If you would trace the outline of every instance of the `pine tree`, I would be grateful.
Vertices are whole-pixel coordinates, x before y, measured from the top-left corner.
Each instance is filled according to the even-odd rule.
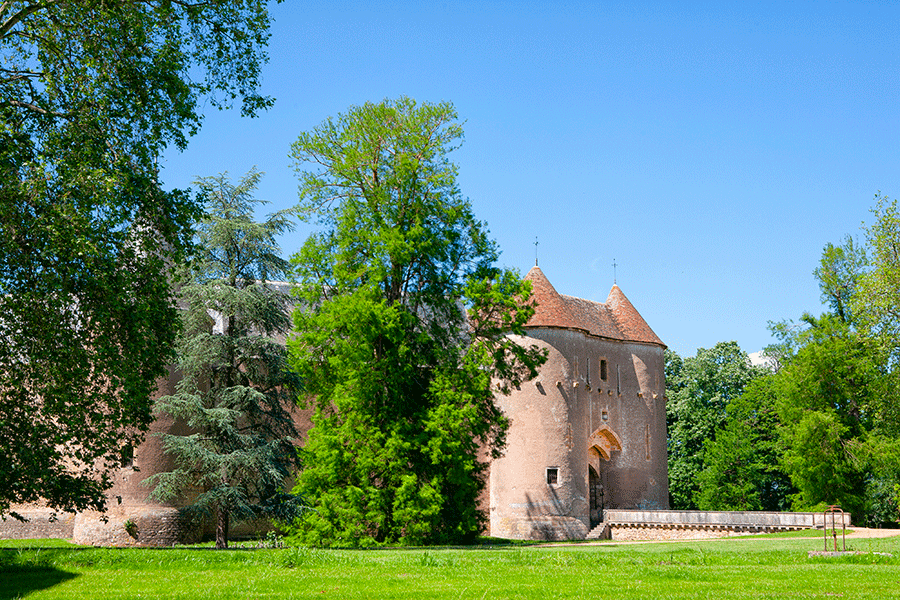
[[[285,211],[272,214],[262,223],[252,222],[253,208],[263,202],[252,197],[262,173],[252,170],[235,186],[223,175],[197,180],[208,214],[199,226],[198,252],[186,269],[180,295],[183,306],[184,330],[179,341],[177,365],[183,376],[174,395],[160,398],[155,409],[184,421],[193,433],[189,435],[163,434],[166,451],[175,457],[176,469],[150,477],[154,498],[167,499],[200,490],[190,508],[216,517],[216,548],[226,548],[230,522],[266,515],[284,517],[296,503],[281,493],[282,486],[296,460],[295,440],[298,435],[290,415],[299,387],[299,379],[287,369],[283,337],[289,326],[290,295],[283,287],[268,280],[284,278],[290,265],[279,256],[275,236],[293,227]]]

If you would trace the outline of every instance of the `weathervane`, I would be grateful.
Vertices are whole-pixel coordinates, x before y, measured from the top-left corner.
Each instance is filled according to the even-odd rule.
[[[614,263],[613,261],[612,265],[614,269],[614,285],[616,285],[616,270],[617,264],[614,258]]]
[[[538,239],[536,235],[534,244],[535,246],[535,266],[538,266]]]

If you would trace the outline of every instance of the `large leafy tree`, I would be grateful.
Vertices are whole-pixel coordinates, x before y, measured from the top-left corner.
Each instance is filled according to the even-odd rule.
[[[194,433],[187,435],[162,435],[166,451],[175,457],[175,470],[149,477],[155,496],[165,500],[184,494],[197,494],[190,506],[195,510],[216,516],[216,548],[226,548],[230,522],[266,515],[284,517],[285,497],[281,492],[284,481],[295,464],[297,433],[291,415],[300,385],[297,376],[288,370],[284,337],[290,325],[288,289],[269,280],[284,280],[290,265],[280,257],[275,237],[292,227],[287,212],[276,212],[260,223],[253,222],[253,210],[260,201],[252,198],[261,174],[254,169],[235,186],[222,175],[197,181],[208,215],[200,222],[197,252],[184,271],[184,281],[179,293],[183,305],[184,330],[179,340],[176,364],[182,376],[175,395],[160,397],[155,409],[184,421]]]
[[[879,336],[879,341],[890,349],[894,362],[898,361],[896,349],[900,346],[897,342],[900,337],[900,211],[896,200],[877,194],[874,208],[875,222],[866,229],[866,237],[870,252],[871,268],[858,274],[859,285],[851,303],[861,325],[868,331]]]
[[[104,508],[107,469],[127,440],[134,444],[151,421],[150,398],[157,378],[171,359],[177,321],[167,278],[168,258],[176,262],[190,239],[190,224],[198,213],[187,194],[161,190],[155,161],[165,146],[185,147],[187,137],[199,128],[201,98],[223,107],[238,99],[248,114],[270,103],[254,92],[267,38],[268,17],[264,3],[256,0],[214,0],[203,2],[160,0],[0,1],[0,516],[8,512],[12,503],[42,500],[59,509]]]
[[[783,322],[770,325],[779,343],[765,349],[773,365],[772,372],[749,383],[740,395],[728,401],[711,436],[703,426],[701,405],[684,404],[681,392],[687,362],[671,356],[667,363],[667,377],[675,402],[669,405],[677,420],[670,422],[670,451],[691,447],[686,439],[697,441],[687,456],[677,454],[669,472],[674,477],[673,504],[679,508],[676,495],[693,480],[689,467],[701,457],[704,469],[696,475],[699,491],[692,495],[701,509],[784,509],[809,510],[825,504],[840,504],[860,522],[897,519],[896,490],[900,490],[900,406],[897,381],[896,304],[897,280],[898,215],[896,204],[880,196],[875,210],[877,217],[864,246],[849,237],[840,245],[827,244],[815,273],[828,312],[818,317],[805,313],[798,323]]]
[[[806,313],[795,327],[777,323],[774,328],[782,340],[776,349],[781,367],[770,380],[776,414],[781,470],[788,475],[797,492],[791,496],[793,508],[800,510],[813,508],[824,503],[840,504],[862,521],[876,514],[883,515],[891,511],[882,491],[890,488],[890,474],[874,467],[878,462],[874,435],[892,428],[884,408],[896,405],[897,394],[890,384],[891,374],[884,348],[866,327],[860,327],[860,316],[866,312],[857,300],[868,267],[867,249],[848,237],[840,246],[827,244],[814,274],[819,283],[823,302],[830,310],[819,317]]]
[[[493,396],[532,376],[546,357],[536,348],[522,348],[505,334],[518,333],[532,312],[529,287],[513,273],[495,268],[498,251],[457,187],[456,168],[447,157],[463,137],[454,108],[448,103],[422,104],[403,98],[356,107],[300,136],[291,149],[300,171],[301,210],[323,225],[294,258],[305,308],[295,312],[296,337],[288,341],[294,368],[301,374],[316,409],[297,485],[314,509],[295,525],[297,533],[310,543],[350,545],[401,541],[409,543],[464,541],[476,536],[485,521],[475,503],[485,484],[486,457],[498,455],[504,445],[507,423]]]
[[[867,249],[848,237],[841,246],[825,245],[820,263],[814,274],[819,283],[823,301],[830,311],[817,318],[805,313],[801,320],[803,327],[791,339],[792,350],[776,379],[777,409],[781,423],[782,464],[798,491],[793,500],[795,509],[809,508],[821,503],[837,503],[861,517],[871,510],[868,491],[874,476],[865,455],[869,436],[876,424],[875,408],[881,399],[891,395],[885,386],[887,370],[885,355],[873,337],[859,327],[860,310],[856,299],[868,265]]]
[[[742,394],[746,385],[762,373],[762,369],[751,365],[746,353],[742,351],[736,342],[721,342],[709,349],[699,349],[694,357],[682,358],[672,351],[666,351],[667,415],[668,437],[668,463],[670,502],[673,509],[696,509],[700,487],[699,475],[703,469],[703,457],[706,446],[714,440],[717,429],[722,428],[726,421],[728,404]]]
[[[790,509],[790,495],[796,491],[781,465],[780,423],[776,409],[777,398],[774,388],[775,374],[758,376],[746,385],[742,394],[730,401],[726,407],[727,421],[715,433],[714,439],[708,441],[703,451],[703,470],[698,474],[699,492],[697,496],[697,507],[702,510],[755,510],[778,511]]]
[[[822,301],[839,320],[848,323],[855,322],[852,305],[857,294],[858,285],[868,265],[868,258],[865,246],[858,243],[851,236],[847,236],[839,247],[829,242],[824,248],[819,266],[812,273],[819,283]]]
[[[857,317],[857,326],[878,344],[885,365],[884,392],[870,399],[868,406],[873,425],[865,449],[865,455],[875,476],[890,483],[892,511],[882,511],[883,520],[898,520],[897,507],[900,503],[900,282],[900,211],[897,200],[878,194],[872,211],[876,221],[865,230],[870,257],[869,267],[860,275],[859,282],[851,303]]]
[[[857,328],[878,344],[886,370],[886,389],[894,391],[870,399],[869,407],[874,425],[874,433],[885,438],[881,441],[886,443],[889,438],[900,440],[900,339],[900,210],[896,200],[878,194],[873,212],[876,220],[865,232],[869,251],[869,268],[859,273],[857,289],[850,302],[855,315]],[[891,453],[900,454],[900,447]],[[895,470],[900,474],[900,462]]]
[[[799,336],[797,352],[775,377],[776,407],[781,425],[780,434],[783,450],[782,465],[799,491],[793,500],[795,509],[806,509],[823,502],[839,504],[856,515],[865,514],[866,468],[858,449],[858,444],[865,441],[872,426],[871,402],[883,392],[883,373],[879,354],[872,340],[860,335],[851,325],[834,314],[825,314],[818,318],[806,314],[802,320],[809,325]]]

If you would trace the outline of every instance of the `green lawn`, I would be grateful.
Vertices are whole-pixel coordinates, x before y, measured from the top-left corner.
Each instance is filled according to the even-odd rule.
[[[353,598],[742,598],[888,598],[900,595],[900,538],[852,540],[852,548],[868,554],[832,559],[807,557],[808,550],[821,548],[817,541],[793,539],[737,539],[634,545],[614,544],[537,547],[499,547],[464,549],[398,549],[361,551],[294,548],[271,550],[105,549],[66,547],[25,548],[8,546],[0,551],[0,600],[18,598]],[[893,552],[893,558],[871,552]]]

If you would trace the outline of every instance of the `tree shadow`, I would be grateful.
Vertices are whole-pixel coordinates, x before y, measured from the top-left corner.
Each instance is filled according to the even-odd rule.
[[[53,567],[43,566],[0,564],[0,600],[13,600],[26,597],[33,592],[44,590],[66,582],[78,576],[77,574],[66,572]]]
[[[530,538],[535,540],[556,541],[583,539],[584,533],[576,524],[577,519],[566,514],[566,510],[555,488],[548,486],[547,495],[542,499],[535,500],[530,492],[525,492],[527,520],[531,522]],[[550,510],[546,510],[549,505]]]

